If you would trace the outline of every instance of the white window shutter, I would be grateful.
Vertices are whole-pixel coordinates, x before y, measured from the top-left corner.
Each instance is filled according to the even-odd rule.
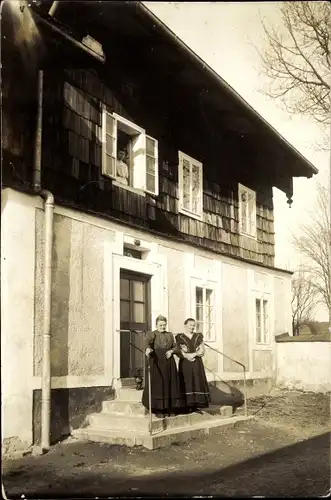
[[[158,195],[159,186],[158,163],[158,141],[150,136],[146,136],[146,179],[145,181],[146,191],[154,195]]]
[[[248,195],[244,188],[241,187],[240,190],[239,195],[240,199],[239,201],[240,205],[241,225],[242,231],[247,232],[248,232],[249,228],[248,227],[248,214],[249,216],[248,207],[248,201],[247,199]]]
[[[202,163],[180,151],[179,152],[179,188],[180,210],[201,218],[203,214],[203,167]]]
[[[201,165],[194,162],[193,161],[191,167],[192,191],[192,195],[191,210],[193,213],[200,214],[202,213],[202,204],[203,190],[202,181],[203,183],[202,174],[202,169]]]
[[[241,230],[243,233],[254,237],[256,236],[256,193],[253,191],[240,184],[239,185],[239,218]]]
[[[254,236],[256,232],[256,197],[254,192],[250,192],[249,195],[249,205],[248,210],[249,208],[250,226],[250,233],[253,237]]]
[[[182,207],[186,210],[191,211],[192,203],[192,175],[191,177],[192,167],[191,162],[186,158],[182,157],[181,162],[181,203]]]
[[[110,177],[115,178],[116,176],[117,147],[117,126],[116,119],[107,111],[105,106],[102,106],[102,174]]]
[[[134,163],[133,176],[133,184],[136,189],[146,190],[146,135],[142,133],[136,135],[133,139],[132,143],[133,165]]]

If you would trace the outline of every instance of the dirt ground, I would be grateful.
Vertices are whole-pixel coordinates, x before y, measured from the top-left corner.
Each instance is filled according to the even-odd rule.
[[[270,395],[250,400],[248,408],[251,415],[255,415],[255,419],[235,428],[218,430],[211,435],[179,445],[173,444],[167,448],[151,451],[138,447],[130,448],[92,443],[81,443],[71,439],[56,445],[45,455],[37,457],[28,456],[18,460],[3,460],[3,484],[8,498],[62,498],[126,496],[215,495],[225,496],[310,497],[325,495],[330,489],[330,395],[281,391],[275,391]]]

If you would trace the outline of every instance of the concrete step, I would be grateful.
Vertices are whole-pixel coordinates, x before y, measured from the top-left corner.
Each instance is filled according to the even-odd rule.
[[[229,418],[215,417],[207,421],[203,421],[193,424],[180,427],[167,429],[151,435],[146,432],[116,430],[98,429],[91,427],[82,428],[73,431],[72,436],[78,440],[87,441],[101,442],[110,444],[125,445],[129,447],[138,446],[142,446],[151,450],[167,446],[174,442],[179,443],[202,436],[205,436],[222,427],[237,426],[253,418],[247,417],[234,416]]]
[[[141,402],[143,390],[136,390],[135,388],[131,387],[122,387],[117,390],[116,399],[119,400],[137,402]]]
[[[110,401],[103,401],[102,408],[103,412],[108,413],[112,413],[128,415],[139,415],[144,416],[147,412],[143,405],[139,402],[130,401],[126,401],[117,399]]]
[[[114,399],[116,400],[104,401],[102,405],[102,413],[109,413],[118,415],[135,416],[141,416],[148,415],[148,412],[142,404],[141,402],[126,401],[119,399]],[[220,413],[224,416],[231,416],[233,413],[232,406],[211,405],[203,411],[210,413],[220,414]]]
[[[96,429],[103,429],[112,430],[119,429],[131,431],[146,432],[149,430],[149,415],[129,413],[125,413],[121,414],[113,412],[106,412],[102,412],[89,415],[88,421],[91,426]],[[159,432],[168,429],[182,427],[187,427],[198,423],[211,421],[212,419],[219,418],[231,417],[233,413],[232,407],[211,406],[211,407],[200,412],[196,412],[189,414],[172,416],[163,418],[159,418],[152,414],[152,428],[153,432]]]
[[[122,387],[128,387],[135,388],[135,379],[133,378],[122,378],[121,381]]]

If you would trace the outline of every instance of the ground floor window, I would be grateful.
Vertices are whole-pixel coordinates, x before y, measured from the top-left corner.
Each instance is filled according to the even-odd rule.
[[[211,341],[215,340],[215,293],[213,289],[204,287],[198,287],[198,285],[195,289],[196,331],[203,334],[206,341]]]
[[[256,324],[256,344],[269,344],[269,300],[261,298],[256,298],[255,302]]]

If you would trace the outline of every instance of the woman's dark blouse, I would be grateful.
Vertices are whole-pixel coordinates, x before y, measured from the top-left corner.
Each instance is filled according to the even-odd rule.
[[[187,352],[190,353],[194,353],[203,342],[203,336],[201,333],[197,333],[195,332],[192,337],[191,339],[185,334],[184,333],[180,333],[176,335],[176,343],[179,349],[181,349],[181,346],[184,345],[187,347]]]
[[[153,350],[158,349],[162,349],[169,350],[175,347],[176,343],[173,334],[169,332],[163,332],[153,331],[146,334],[144,341],[144,347],[145,349],[149,347],[153,349]]]

